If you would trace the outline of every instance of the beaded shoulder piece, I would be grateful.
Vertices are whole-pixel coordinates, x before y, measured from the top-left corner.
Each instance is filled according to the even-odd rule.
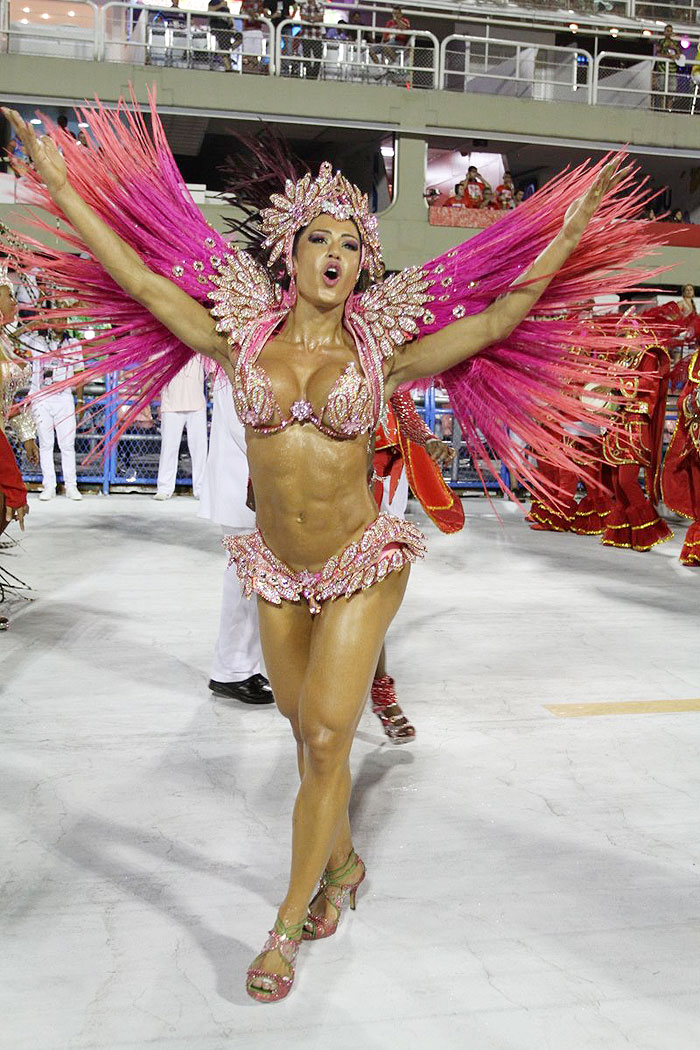
[[[427,291],[430,285],[427,273],[418,267],[410,267],[388,278],[380,284],[372,286],[358,299],[352,301],[347,317],[364,337],[364,341],[384,360],[392,357],[396,348],[413,339],[419,332],[418,320],[426,314],[426,304],[434,298]]]
[[[391,357],[397,348],[414,338],[419,330],[418,319],[424,315],[426,305],[432,298],[427,291],[429,282],[424,271],[417,267],[410,267],[371,287],[360,296],[351,296],[346,306],[345,317],[347,325],[355,338],[363,368],[370,382],[374,397],[376,420],[383,420],[385,411],[383,363]]]
[[[247,251],[235,250],[223,258],[217,273],[210,278],[215,288],[209,292],[209,298],[215,303],[210,312],[217,319],[216,328],[227,335],[231,343],[237,347],[243,345],[249,332],[267,317],[281,309],[283,296],[279,285],[273,283],[266,268],[257,263]]]

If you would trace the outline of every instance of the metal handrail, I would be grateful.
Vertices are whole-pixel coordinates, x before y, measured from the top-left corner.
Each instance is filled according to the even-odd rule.
[[[191,39],[192,19],[206,21],[209,17],[214,17],[219,20],[230,20],[232,33],[236,21],[245,23],[251,21],[256,24],[264,24],[267,29],[269,69],[269,75],[273,75],[275,60],[275,28],[270,19],[264,16],[233,15],[229,12],[192,11],[180,9],[180,15],[185,15],[183,22],[186,28],[188,47]],[[171,5],[167,7],[157,4],[135,4],[126,0],[109,0],[101,9],[99,32],[100,36],[100,61],[105,61],[107,37],[107,13],[109,9],[118,8],[124,8],[134,10],[138,12],[153,12],[164,15],[167,22],[167,14],[174,10]],[[130,44],[130,40],[124,40],[124,44]],[[131,44],[131,46],[147,46],[138,44]]]
[[[668,67],[672,64],[677,66],[675,60],[661,56],[651,56],[613,51],[601,51],[596,57],[594,67],[592,104],[597,104],[599,100],[600,81],[599,77],[601,63],[605,58],[624,59],[639,64],[645,63],[650,65],[652,72],[654,65],[666,65],[666,80],[668,76]],[[616,86],[614,90],[621,93],[640,94],[636,89]]]
[[[572,90],[578,90],[584,86],[577,83],[577,56],[582,55],[587,59],[588,76],[585,86],[588,104],[592,104],[593,96],[593,79],[591,72],[594,67],[593,56],[586,50],[582,48],[569,48],[556,45],[540,44],[530,41],[519,41],[510,39],[479,36],[469,36],[461,34],[453,34],[442,41],[440,48],[440,69],[439,88],[445,90],[446,75],[456,72],[447,68],[446,57],[449,43],[455,41],[478,44],[486,47],[488,60],[488,49],[490,45],[504,46],[516,49],[516,73],[515,80],[519,79],[519,57],[521,50],[533,50],[560,53],[573,59],[574,63],[572,83]],[[478,75],[489,77],[487,72]]]
[[[433,87],[437,87],[439,80],[439,65],[440,45],[436,35],[426,30],[420,30],[409,28],[405,31],[399,30],[398,32],[410,39],[410,46],[414,47],[416,38],[430,41],[433,58],[431,67],[408,67],[409,71],[431,72]],[[283,43],[290,38],[284,36],[283,29],[288,26],[317,27],[321,24],[326,30],[338,28],[334,25],[327,25],[295,19],[286,19],[279,23],[276,29],[275,58],[275,75],[281,75],[282,57],[282,49]],[[363,40],[363,36],[380,34],[384,36],[397,35],[397,29],[384,27],[345,24],[342,28],[343,33],[354,33],[357,45]],[[323,39],[327,42],[333,42],[333,38],[326,35]],[[289,56],[285,56],[285,61],[293,61]]]

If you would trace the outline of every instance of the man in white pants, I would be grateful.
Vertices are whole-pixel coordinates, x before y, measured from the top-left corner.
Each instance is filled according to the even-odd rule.
[[[192,466],[192,485],[194,498],[199,500],[206,466],[207,443],[206,402],[204,392],[204,369],[200,357],[195,357],[190,360],[162,391],[161,400],[161,444],[155,500],[168,500],[175,490],[181,439],[185,428]]]
[[[248,474],[244,429],[235,413],[230,382],[222,375],[214,382],[213,405],[209,450],[198,516],[218,522],[224,535],[248,532],[255,527],[255,514],[246,506]],[[262,657],[258,629],[257,605],[255,599],[247,600],[243,596],[235,568],[227,566],[224,575],[219,634],[216,643],[209,687],[215,695],[239,700],[249,704],[271,704],[274,698],[268,681],[261,672]]]
[[[32,410],[36,425],[43,487],[38,499],[48,501],[56,496],[56,477],[54,459],[54,434],[57,439],[61,455],[61,464],[66,496],[71,500],[78,501],[83,499],[77,487],[75,446],[76,422],[73,389],[68,388],[45,395],[33,402]],[[48,331],[44,333],[34,332],[21,337],[21,343],[30,350],[32,357],[32,376],[29,393],[35,394],[71,377],[83,367],[80,352],[77,348],[73,361],[57,359],[52,356],[59,348],[64,352],[69,341],[66,333],[59,337],[55,333]],[[82,401],[82,393],[78,389],[78,401]]]

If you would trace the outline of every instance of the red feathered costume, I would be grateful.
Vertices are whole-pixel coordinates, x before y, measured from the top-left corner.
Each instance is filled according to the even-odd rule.
[[[373,491],[377,505],[381,505],[383,490],[382,479],[390,478],[389,499],[393,498],[404,465],[410,488],[429,516],[441,531],[448,533],[460,531],[464,524],[464,513],[461,501],[445,482],[439,466],[434,462],[425,449],[427,442],[435,438],[416,411],[412,396],[407,392],[397,391],[390,400],[386,422],[377,429],[373,467],[376,478]]]
[[[662,498],[667,507],[679,514],[692,519],[680,556],[681,563],[691,566],[700,566],[700,351],[696,351],[690,360],[687,380],[678,398],[678,417],[672,440],[665,457],[661,480]]]
[[[603,456],[612,469],[612,485],[614,501],[602,538],[605,545],[646,551],[672,537],[673,533],[657,513],[656,504],[660,498],[659,485],[661,446],[670,368],[669,352],[652,331],[645,326],[650,341],[641,349],[632,349],[626,344],[619,356],[620,392],[624,400],[613,425],[603,436]],[[647,495],[643,491],[639,482],[639,467],[645,467]]]

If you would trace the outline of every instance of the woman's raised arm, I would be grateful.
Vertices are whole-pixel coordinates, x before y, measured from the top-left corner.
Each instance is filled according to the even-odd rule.
[[[511,287],[509,291],[481,312],[449,324],[441,330],[424,336],[409,344],[392,358],[392,367],[387,378],[387,397],[403,383],[441,373],[477,354],[487,346],[507,338],[531,311],[555,275],[578,245],[589,222],[604,196],[625,177],[626,171],[620,169],[617,160],[605,166],[589,190],[570,205],[561,230],[540,254],[529,268]]]
[[[128,295],[138,302],[187,346],[199,353],[215,359],[227,370],[230,366],[226,338],[216,330],[215,322],[208,310],[170,280],[155,273],[147,267],[138,254],[108,226],[71,186],[65,161],[53,140],[47,136],[37,137],[33,127],[24,121],[17,112],[3,107],[2,111],[25,146],[38,174],[45,184],[52,199],[78,233],[107,273]]]

